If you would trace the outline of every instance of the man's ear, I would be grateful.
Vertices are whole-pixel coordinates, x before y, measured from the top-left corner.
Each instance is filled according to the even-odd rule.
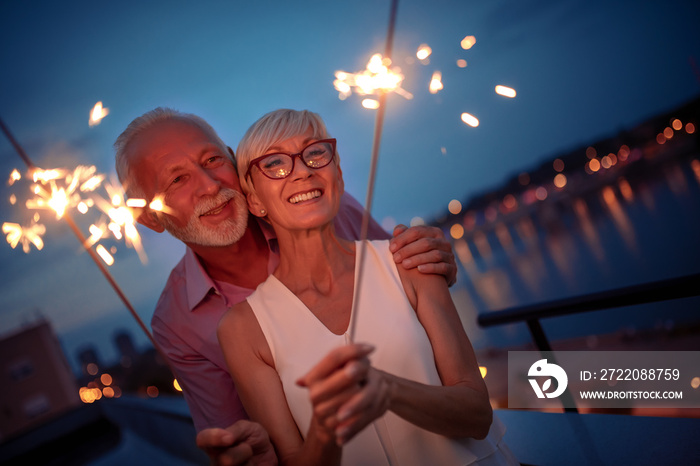
[[[156,232],[161,233],[165,230],[158,218],[156,212],[150,209],[146,208],[140,214],[137,218],[137,222]]]
[[[247,194],[246,198],[248,206],[249,211],[255,216],[263,218],[267,216],[267,212],[265,209],[265,207],[255,193],[251,191]]]

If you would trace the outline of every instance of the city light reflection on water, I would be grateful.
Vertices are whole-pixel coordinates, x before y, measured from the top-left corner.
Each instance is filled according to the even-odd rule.
[[[700,272],[700,158],[696,152],[691,156],[667,160],[634,177],[621,177],[580,195],[565,197],[517,216],[496,221],[486,228],[473,227],[474,213],[464,213],[465,233],[453,242],[460,269],[458,280],[452,291],[468,332],[476,348],[520,346],[532,340],[524,323],[485,329],[477,327],[476,317],[480,313],[581,295]],[[696,305],[688,299],[542,320],[550,340],[562,340],[590,335],[632,332],[649,328],[673,329],[680,326],[697,325]]]

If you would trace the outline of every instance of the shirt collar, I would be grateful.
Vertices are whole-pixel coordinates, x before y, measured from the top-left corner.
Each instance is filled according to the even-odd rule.
[[[184,258],[186,275],[185,282],[188,306],[191,311],[207,296],[212,289],[219,292],[215,282],[207,273],[201,264],[199,259],[191,248],[187,247]]]
[[[202,265],[200,260],[191,248],[187,247],[184,257],[185,267],[185,283],[187,294],[187,300],[190,311],[193,311],[199,304],[212,290],[217,294],[221,295],[227,306],[231,305],[227,301],[225,294],[221,292],[219,284],[210,277]],[[277,239],[274,230],[270,224],[256,217],[251,216],[252,220],[257,221],[266,240],[271,253],[267,271],[271,274],[278,262],[277,258],[278,250]]]

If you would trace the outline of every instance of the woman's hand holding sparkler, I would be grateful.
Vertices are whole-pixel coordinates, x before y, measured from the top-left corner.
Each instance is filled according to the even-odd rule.
[[[334,349],[296,383],[309,389],[309,394],[317,421],[329,431],[334,433],[337,445],[343,445],[368,425],[386,412],[389,398],[388,394],[389,386],[385,383],[381,372],[371,367],[368,356],[374,350],[373,346],[362,344],[351,344]]]

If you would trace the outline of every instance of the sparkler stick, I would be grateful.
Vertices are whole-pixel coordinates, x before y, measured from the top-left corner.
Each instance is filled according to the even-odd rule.
[[[349,341],[353,343],[358,313],[358,304],[361,294],[361,287],[366,249],[366,243],[372,204],[378,159],[388,90],[379,89],[379,105],[375,122],[371,161],[365,205],[365,210],[363,214],[358,255],[358,262],[357,281],[354,292],[350,328],[348,334]],[[384,57],[390,59],[393,45],[393,40],[398,0],[392,0],[390,9],[390,13],[385,51]]]
[[[36,168],[23,149],[15,139],[9,129],[0,117],[0,126],[4,133],[11,143],[20,157],[21,157],[30,170]]]

